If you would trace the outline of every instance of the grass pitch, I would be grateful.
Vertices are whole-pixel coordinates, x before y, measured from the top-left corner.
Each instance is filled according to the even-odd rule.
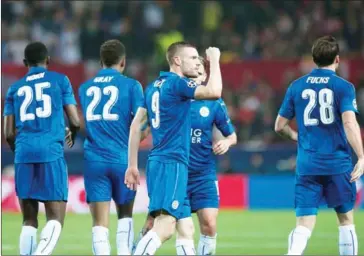
[[[295,216],[293,211],[221,211],[218,220],[217,254],[232,255],[256,254],[263,255],[282,255],[287,253],[287,243],[288,235],[295,224]],[[53,255],[92,255],[91,242],[91,217],[89,214],[83,215],[67,214],[65,222],[65,226]],[[338,255],[338,231],[336,217],[333,211],[321,211],[318,216],[316,228],[310,240],[307,248],[305,252],[306,255]],[[21,230],[21,214],[16,214],[4,213],[2,217],[2,255],[19,255],[18,246],[20,230]],[[359,248],[359,255],[364,255],[364,211],[357,210],[355,214],[356,226],[356,231],[358,236]],[[176,238],[172,238],[157,251],[157,255],[176,255],[174,244]],[[112,254],[116,254],[115,236],[117,224],[116,215],[111,215],[110,228],[110,241],[112,249]],[[139,232],[145,219],[145,214],[136,214],[134,220],[135,235]],[[195,239],[196,248],[199,235],[199,230],[197,220],[194,216],[194,221],[196,226]],[[39,240],[40,229],[44,226],[45,220],[45,216],[41,214],[39,220],[40,228],[38,234]]]

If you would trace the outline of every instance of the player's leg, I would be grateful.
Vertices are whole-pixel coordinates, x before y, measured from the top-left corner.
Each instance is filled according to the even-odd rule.
[[[132,215],[134,199],[130,202],[125,204],[116,204],[117,213],[118,219],[116,239],[117,250],[117,254],[120,255],[130,255],[132,250],[133,243],[134,237],[134,232]]]
[[[216,180],[208,179],[202,179],[195,181],[193,180],[189,180],[189,186],[191,208],[193,212],[196,212],[198,216],[200,228],[200,237],[198,245],[197,250],[198,255],[212,255],[216,253],[216,241],[217,233],[216,228],[218,212],[219,203],[219,199],[218,184]]]
[[[216,252],[216,243],[217,235],[216,226],[218,213],[218,209],[216,208],[203,208],[205,209],[198,210],[197,213],[199,221],[200,227],[200,232],[201,232],[198,245],[198,254],[201,255],[214,255]]]
[[[27,199],[31,191],[31,186],[34,175],[34,164],[15,164],[15,187],[17,196],[18,196],[22,214],[23,218],[22,228],[19,241],[19,249],[20,255],[31,255],[35,251],[37,244],[38,212],[38,201],[33,199]]]
[[[176,249],[177,255],[196,255],[196,253],[194,243],[194,233],[195,231],[193,221],[191,215],[191,209],[190,204],[188,199],[186,198],[185,202],[184,203],[184,209],[182,214],[180,218],[177,222],[176,229],[177,233],[176,242]]]
[[[181,163],[163,163],[156,161],[149,161],[147,168],[147,180],[148,192],[150,199],[150,203],[149,208],[151,215],[155,217],[153,228],[141,239],[136,248],[135,253],[137,255],[153,255],[162,243],[170,239],[175,231],[176,225],[176,220],[179,219],[182,214],[183,208],[183,203],[186,197],[187,183],[188,173],[187,166]]]
[[[92,230],[92,250],[94,255],[110,255],[111,251],[109,240],[109,216],[112,186],[108,175],[108,169],[109,163],[97,162],[92,162],[85,160],[84,164],[85,168],[84,173],[84,181],[87,201],[89,204],[93,221]]]
[[[358,251],[358,241],[354,224],[354,208],[356,197],[356,184],[350,182],[350,172],[341,174],[328,176],[328,180],[324,190],[324,194],[329,207],[334,207],[337,214],[339,225],[339,249],[340,255],[357,255]]]
[[[358,253],[358,240],[355,228],[354,221],[354,211],[352,210],[349,211],[344,213],[340,213],[341,209],[337,211],[337,214],[339,222],[339,249],[340,255],[357,255]]]
[[[154,222],[154,217],[149,214],[148,214],[145,222],[142,229],[141,230],[138,235],[137,238],[134,243],[132,251],[132,254],[134,254],[137,244],[138,244],[144,235],[152,229]]]
[[[19,199],[20,204],[23,217],[23,224],[20,236],[19,247],[20,255],[31,255],[35,250],[37,246],[37,238],[38,218],[37,220],[39,205],[38,201],[31,199]]]
[[[134,255],[154,255],[158,248],[166,241],[171,238],[175,231],[176,225],[176,218],[163,210],[158,213],[155,213],[155,217],[153,227],[139,242],[136,247]]]
[[[52,162],[37,164],[35,164],[38,181],[33,184],[33,196],[39,200],[44,202],[45,206],[47,223],[42,230],[40,240],[34,255],[50,255],[53,251],[57,243],[60,236],[64,220],[68,195],[68,179],[66,162],[62,157],[57,160]]]
[[[111,248],[109,240],[109,231],[108,227],[109,223],[110,201],[99,201],[95,202],[90,199],[89,205],[93,221],[92,234],[92,249],[94,255],[111,255]]]
[[[117,254],[120,255],[130,255],[132,250],[134,237],[134,232],[132,215],[133,211],[134,200],[136,195],[135,191],[128,189],[124,183],[127,165],[113,164],[111,166],[111,171],[110,175],[112,184],[112,197],[115,202],[117,211],[118,221],[117,232],[116,236]]]
[[[295,196],[296,220],[296,226],[289,235],[288,240],[288,255],[302,255],[307,245],[307,243],[315,226],[316,218],[320,201],[323,196],[323,188],[321,182],[321,176],[306,176],[296,175]]]

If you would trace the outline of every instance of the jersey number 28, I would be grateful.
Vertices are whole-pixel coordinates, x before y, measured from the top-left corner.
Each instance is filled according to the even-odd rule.
[[[20,120],[23,122],[33,120],[35,120],[36,115],[39,118],[46,118],[50,116],[52,111],[51,106],[51,97],[48,95],[43,93],[43,89],[48,88],[52,85],[48,82],[44,82],[40,83],[36,83],[34,86],[35,90],[35,97],[36,101],[40,101],[43,102],[43,107],[37,107],[35,113],[27,113],[28,108],[32,102],[34,97],[34,93],[32,87],[26,85],[19,88],[16,94],[21,97],[24,96],[24,100],[20,107]]]
[[[334,106],[333,108],[334,98],[333,91],[329,89],[325,88],[319,91],[318,95],[318,99],[320,114],[320,119],[323,124],[329,124],[333,123],[335,119],[334,112]],[[315,90],[309,89],[305,89],[302,93],[302,99],[310,99],[304,111],[304,126],[314,126],[319,124],[319,120],[315,118],[311,118],[310,116],[313,110],[317,104],[317,94]]]

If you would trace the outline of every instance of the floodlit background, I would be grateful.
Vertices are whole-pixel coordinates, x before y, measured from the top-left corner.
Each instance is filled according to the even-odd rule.
[[[31,41],[40,40],[48,46],[52,63],[50,68],[68,75],[73,85],[76,96],[79,85],[99,69],[99,47],[104,40],[118,38],[125,44],[127,51],[127,75],[137,79],[145,86],[153,79],[157,77],[160,70],[166,70],[165,52],[170,43],[185,40],[196,45],[202,55],[208,46],[218,46],[222,52],[221,59],[224,84],[223,97],[238,135],[239,144],[218,160],[219,184],[222,210],[219,218],[217,254],[286,254],[287,235],[295,224],[293,206],[296,145],[281,138],[273,132],[273,123],[287,87],[294,79],[314,68],[310,55],[310,50],[313,40],[329,33],[339,39],[341,63],[339,74],[356,85],[358,107],[361,113],[358,117],[360,124],[364,123],[364,2],[358,1],[164,1],[5,1],[1,1],[1,52],[2,64],[1,77],[2,107],[6,92],[11,84],[25,74],[26,70],[22,65],[24,47]],[[61,254],[91,254],[91,220],[85,198],[83,184],[82,145],[85,134],[83,129],[74,148],[66,151],[70,180],[69,214],[56,253]],[[21,224],[21,218],[14,189],[13,174],[13,156],[2,136],[2,193],[3,225],[2,255],[18,254],[18,240]],[[319,214],[317,229],[310,241],[306,254],[338,254],[338,235],[334,213],[325,210]],[[141,184],[135,207],[137,232],[141,227],[148,204],[145,183]],[[358,183],[357,215],[356,220],[359,243],[364,244],[364,199],[362,185]],[[151,142],[149,137],[143,144],[140,154],[140,167],[144,169]],[[176,254],[172,240],[161,249],[160,253]],[[113,234],[116,226],[114,221],[110,227]],[[44,222],[44,215],[39,218]],[[199,232],[197,227],[196,238]]]

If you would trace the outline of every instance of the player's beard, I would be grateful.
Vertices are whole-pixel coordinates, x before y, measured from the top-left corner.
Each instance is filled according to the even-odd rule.
[[[188,71],[190,72],[186,72],[185,71],[184,76],[191,79],[195,79],[199,77],[199,76],[196,70],[195,74],[193,70]]]

